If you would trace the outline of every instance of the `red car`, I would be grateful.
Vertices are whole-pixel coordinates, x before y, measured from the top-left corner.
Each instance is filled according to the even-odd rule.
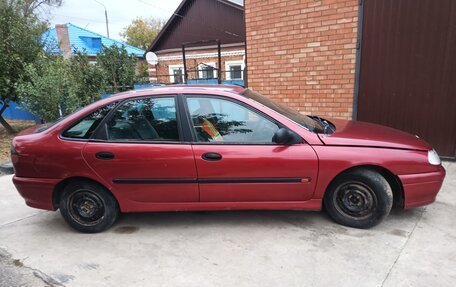
[[[74,228],[83,232],[99,232],[108,228],[115,222],[120,212],[265,209],[321,210],[323,205],[328,213],[336,222],[352,227],[368,228],[377,224],[389,214],[393,204],[407,209],[433,203],[446,175],[438,155],[426,142],[417,137],[388,127],[360,122],[341,120],[328,120],[314,116],[306,116],[270,100],[248,89],[234,86],[172,86],[154,88],[123,93],[99,101],[54,123],[27,129],[14,138],[11,152],[15,171],[14,184],[28,206],[49,210],[60,210],[63,217]]]

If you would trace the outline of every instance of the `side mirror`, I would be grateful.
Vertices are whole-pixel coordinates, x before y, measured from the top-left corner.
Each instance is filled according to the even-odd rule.
[[[272,141],[278,144],[283,145],[292,145],[300,142],[301,140],[299,136],[293,132],[288,129],[284,128],[279,128],[281,129],[277,130],[272,139]]]

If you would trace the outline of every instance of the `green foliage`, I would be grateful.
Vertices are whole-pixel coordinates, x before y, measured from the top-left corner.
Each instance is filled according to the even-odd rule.
[[[42,50],[43,45],[40,41],[40,35],[46,29],[45,25],[32,16],[26,17],[22,16],[22,1],[12,1],[0,0],[0,85],[0,99],[5,101],[16,100],[17,96],[17,92],[16,88],[19,79],[23,78],[26,66],[34,62],[37,56]]]
[[[63,115],[69,114],[81,106],[81,101],[71,86],[73,82],[71,72],[70,62],[66,61],[60,56],[51,56],[41,53],[34,64],[30,64],[25,67],[25,76],[18,85],[19,100],[22,106],[28,110],[36,114],[46,122],[52,121]]]
[[[103,46],[101,51],[97,55],[97,65],[103,70],[105,79],[108,85],[112,89],[105,91],[109,93],[124,91],[131,89],[136,79],[135,73],[137,60],[135,56],[129,55],[124,46],[120,47],[113,45],[109,47]]]
[[[60,7],[63,1],[61,0],[10,0],[9,2],[14,4],[19,10],[20,11],[22,16],[27,18],[28,17],[35,17],[35,14],[38,9],[42,9],[47,6],[48,7]],[[5,0],[0,0],[0,1],[4,1]]]
[[[54,56],[41,52],[36,62],[25,66],[23,80],[18,83],[19,103],[26,109],[37,115],[47,122],[68,114],[81,107],[98,100],[101,93],[112,93],[131,89],[136,79],[135,74],[136,58],[129,55],[124,47],[111,46],[102,48],[101,52],[97,55],[97,64],[91,64],[88,55],[76,51],[70,60],[65,60],[60,56]]]
[[[139,17],[134,19],[130,25],[125,28],[121,36],[125,38],[128,44],[139,48],[145,50],[147,50],[162,28],[166,22],[160,19],[156,19],[152,18],[146,19]]]
[[[57,43],[43,43],[42,34],[46,29],[46,23],[37,19],[35,12],[39,7],[59,6],[62,0],[0,0],[0,100],[7,102],[11,100],[18,101],[21,106],[40,117],[45,121],[51,121],[70,113],[78,108],[89,104],[99,99],[99,95],[104,92],[111,93],[130,89],[135,81],[136,58],[129,55],[124,47],[103,47],[102,51],[97,55],[97,64],[91,64],[87,55],[83,53],[76,53],[68,62],[60,56],[54,56],[44,51],[53,49],[51,44],[57,45]],[[1,121],[6,128],[8,123]],[[106,85],[113,88],[106,89]]]
[[[86,54],[79,52],[75,52],[75,55],[71,58],[70,62],[71,80],[72,84],[70,86],[71,92],[75,94],[83,106],[87,105],[95,101],[100,99],[100,94],[103,93],[103,89],[106,84],[105,74],[99,65],[90,63],[89,58]]]
[[[149,78],[148,65],[146,61],[138,61],[136,65],[136,78],[135,83],[140,84],[149,83]]]

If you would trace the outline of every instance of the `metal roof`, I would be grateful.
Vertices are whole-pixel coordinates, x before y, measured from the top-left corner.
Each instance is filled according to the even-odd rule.
[[[245,41],[245,32],[244,7],[236,2],[225,0],[183,0],[147,50],[154,52],[166,51],[173,49],[181,48],[183,42],[192,42],[204,40],[212,40],[216,39],[220,40],[222,44],[243,44]]]
[[[102,45],[109,47],[113,45],[120,46],[118,47],[124,46],[127,51],[130,55],[134,55],[138,57],[144,57],[145,51],[125,43],[121,41],[115,40],[77,26],[70,23],[66,23],[68,30],[70,45],[73,51],[85,52],[89,55],[94,56],[101,50]],[[55,27],[48,30],[42,34],[41,38],[47,50],[52,53],[62,53],[58,47],[58,41],[56,29]]]

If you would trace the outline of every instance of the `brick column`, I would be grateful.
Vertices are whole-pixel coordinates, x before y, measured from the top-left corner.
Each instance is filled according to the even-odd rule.
[[[68,31],[68,28],[66,24],[58,24],[54,27],[56,28],[58,42],[59,48],[62,52],[64,60],[65,59],[69,59],[71,56],[71,49]]]

